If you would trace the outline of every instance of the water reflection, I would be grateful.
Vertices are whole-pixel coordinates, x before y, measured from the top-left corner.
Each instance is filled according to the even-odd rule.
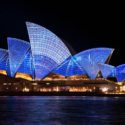
[[[70,97],[62,97],[56,96],[48,97],[44,96],[44,97],[33,96],[27,97],[28,96],[21,97],[17,96],[9,97],[10,96],[4,97],[0,97],[0,125],[101,125],[123,124],[125,123],[125,98],[123,97],[115,98],[117,97],[81,97],[74,97],[76,96]]]

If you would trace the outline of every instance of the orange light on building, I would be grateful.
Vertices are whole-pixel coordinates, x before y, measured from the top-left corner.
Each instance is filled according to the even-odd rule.
[[[4,70],[0,70],[0,74],[7,75],[7,72]]]
[[[31,75],[24,73],[18,73],[17,71],[15,78],[21,78],[32,81],[32,79]]]
[[[25,88],[27,87],[23,88],[23,90],[21,91],[25,92],[29,92],[29,88]]]

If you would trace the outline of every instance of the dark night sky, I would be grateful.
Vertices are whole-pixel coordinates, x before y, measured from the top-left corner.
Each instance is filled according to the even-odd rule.
[[[125,44],[124,46],[125,40],[125,0],[121,1],[99,2],[94,2],[96,1],[91,2],[89,1],[88,3],[84,2],[72,1],[70,3],[58,1],[59,2],[38,2],[34,0],[34,2],[30,1],[14,0],[3,0],[0,3],[0,48],[8,49],[7,44],[7,37],[11,37],[18,38],[24,40],[29,41],[28,35],[25,22],[27,21],[35,23],[45,27],[53,32],[58,36],[66,41],[75,49],[77,53],[87,49],[98,47],[105,47],[114,48],[115,50],[113,54],[111,59],[110,64],[116,66],[125,63]]]

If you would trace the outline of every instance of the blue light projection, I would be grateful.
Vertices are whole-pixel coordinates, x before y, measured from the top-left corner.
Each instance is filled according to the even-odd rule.
[[[69,56],[71,57],[68,58],[55,69],[52,71],[53,73],[60,74],[64,76],[68,76],[77,75],[86,74],[86,73],[83,69],[73,58],[74,57]]]
[[[107,64],[104,64],[98,63],[98,65],[102,74],[103,78],[107,78],[111,73],[114,73],[115,67]]]
[[[19,39],[13,38],[8,38],[8,43],[9,55],[10,65],[11,75],[13,78],[15,74],[22,63],[26,54],[26,53],[30,47],[30,44],[27,42]]]
[[[125,77],[125,64],[121,65],[116,67],[116,77],[119,82],[120,82],[124,81]]]
[[[0,62],[1,60],[5,55],[7,52],[7,50],[3,49],[0,48]]]
[[[68,58],[55,69],[51,72],[58,74],[65,76],[66,76],[67,68],[72,57],[71,56]]]
[[[76,60],[74,60],[73,56],[72,59],[71,59],[67,68],[66,76],[78,75],[87,74],[84,70],[78,63]]]
[[[33,80],[35,78],[34,73],[33,59],[32,57],[31,46],[26,53],[26,54],[23,60],[22,61],[21,65],[20,66],[17,71],[18,72],[23,73],[32,74]]]
[[[0,68],[1,70],[5,70],[7,72],[8,76],[10,76],[10,64],[9,64],[9,54],[8,54],[8,50],[0,49]],[[1,52],[3,53],[1,54]],[[4,54],[2,55],[2,54]],[[2,57],[2,58],[1,57]]]
[[[26,23],[27,27],[30,41],[31,45],[32,52],[33,58],[35,69],[36,80],[37,79],[41,79],[51,72],[53,70],[64,61],[71,55],[68,49],[62,41],[53,33],[47,29],[43,27],[33,23],[27,22]]]
[[[107,76],[110,77],[116,77],[117,72],[115,67],[113,70],[112,68],[112,72]]]
[[[74,58],[78,63],[79,61],[79,63],[87,73],[89,77],[93,79],[97,77],[97,73],[98,74],[100,69],[99,68],[98,63],[105,63],[105,62],[109,56],[113,51],[113,49],[107,48],[93,48],[95,49],[91,49],[84,51],[83,51],[75,55]]]

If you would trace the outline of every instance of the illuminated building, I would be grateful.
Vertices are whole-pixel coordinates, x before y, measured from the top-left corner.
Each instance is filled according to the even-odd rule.
[[[35,71],[36,79],[41,79],[43,78],[48,74],[71,55],[68,49],[64,44],[60,38],[58,37],[53,33],[47,29],[43,27],[36,24],[27,22],[27,27],[29,35],[31,46],[33,56]]]
[[[125,64],[121,65],[116,67],[116,77],[119,82],[121,82],[125,80]]]
[[[8,43],[9,53],[10,69],[11,73],[11,77],[14,77],[16,72],[26,73],[28,74],[32,74],[32,75],[34,79],[34,69],[32,56],[30,44],[28,42],[21,40],[13,38],[8,38]]]
[[[70,57],[67,59],[52,72],[55,73],[66,76],[67,78],[67,76],[78,75],[86,74],[86,73],[82,67],[82,66],[79,65],[77,61],[75,61],[73,57]]]
[[[0,49],[0,70],[2,70],[6,71],[8,76],[10,76],[10,70],[9,57],[8,50],[2,49]]]
[[[123,84],[125,77],[125,64],[117,67],[112,66],[108,64],[113,53],[114,49],[110,48],[101,48],[103,47],[90,49],[81,52],[77,54],[72,54],[64,42],[57,36],[53,33],[47,29],[43,27],[33,23],[27,22],[26,24],[29,36],[30,43],[26,41],[14,38],[8,37],[8,50],[0,49],[0,74],[2,74],[0,84],[0,91],[10,91],[10,85],[14,86],[13,91],[61,91],[65,90],[76,91],[97,91],[98,87],[102,89],[102,91],[115,90],[121,87],[118,86]],[[108,80],[108,77],[113,77],[117,78],[117,82],[115,82]]]
[[[107,78],[108,76],[115,76],[114,73],[115,67],[107,64],[103,64],[99,63],[98,65],[102,74],[103,78]],[[112,74],[113,75],[111,75],[111,74]]]
[[[113,51],[113,49],[105,48],[95,48],[93,49],[88,49],[90,50],[83,51],[79,53],[74,56],[75,60],[81,65],[88,75],[89,77],[94,79],[95,78],[96,78],[100,70],[98,64],[99,63],[105,63],[108,58]]]

